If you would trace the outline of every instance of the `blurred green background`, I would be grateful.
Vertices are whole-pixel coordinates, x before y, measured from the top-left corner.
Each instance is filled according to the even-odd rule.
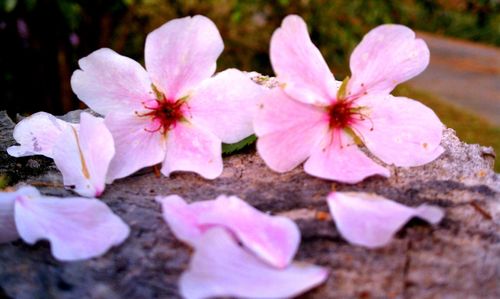
[[[58,114],[83,106],[72,93],[69,82],[72,73],[77,67],[78,59],[101,47],[109,47],[121,54],[143,62],[143,48],[147,33],[171,19],[188,15],[204,14],[215,22],[224,40],[225,49],[218,62],[218,71],[230,67],[273,75],[268,56],[269,41],[272,33],[287,14],[297,14],[303,17],[308,24],[313,42],[318,46],[338,79],[348,74],[348,56],[367,31],[380,24],[387,23],[400,23],[416,29],[500,46],[500,1],[494,0],[469,1],[465,0],[391,0],[387,1],[365,0],[302,0],[256,1],[230,0],[223,1],[205,0],[168,1],[160,0],[0,0],[0,31],[1,109],[7,109],[10,114],[20,113],[27,114],[42,110]],[[496,146],[496,151],[500,151],[497,128],[479,120],[478,127],[457,128],[461,121],[470,121],[470,115],[465,111],[456,110],[450,115],[448,108],[442,108],[442,104],[431,95],[415,92],[403,86],[404,94],[423,101],[435,109],[446,124],[455,127],[466,141]]]

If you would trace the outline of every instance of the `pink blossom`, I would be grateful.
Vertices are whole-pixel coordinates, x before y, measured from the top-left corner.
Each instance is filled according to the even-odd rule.
[[[62,198],[43,196],[33,187],[25,186],[14,192],[0,192],[0,242],[10,242],[20,237],[25,243],[32,244],[43,238],[50,241],[52,254],[57,260],[68,261],[86,259],[102,255],[112,247],[120,244],[129,236],[129,227],[102,202],[96,199],[75,197]]]
[[[213,200],[201,201],[188,204],[176,194],[169,196],[156,198],[162,205],[163,215],[176,237],[194,247],[195,252],[188,268],[182,275],[180,281],[180,292],[186,298],[205,298],[221,296],[229,296],[259,298],[282,298],[298,295],[324,282],[329,274],[327,270],[317,266],[292,261],[300,241],[300,233],[296,224],[287,218],[268,215],[257,210],[236,196],[227,197],[222,195]]]
[[[416,39],[413,31],[402,25],[382,25],[369,32],[355,49],[350,60],[352,76],[340,85],[334,78],[318,49],[311,43],[305,22],[298,16],[288,16],[274,33],[271,42],[270,56],[273,67],[281,86],[266,93],[261,102],[254,121],[254,128],[258,137],[257,148],[260,155],[269,167],[278,172],[289,171],[305,161],[304,169],[307,173],[319,177],[349,183],[356,183],[371,175],[390,176],[390,171],[369,158],[357,145],[362,144],[374,155],[385,163],[403,167],[423,165],[435,159],[444,151],[440,144],[443,126],[432,110],[418,102],[404,97],[395,97],[389,94],[396,85],[415,76],[424,70],[429,60],[429,50],[422,40]]]
[[[214,179],[222,173],[221,142],[234,143],[253,133],[252,120],[257,100],[263,89],[238,70],[230,69],[211,77],[215,71],[217,58],[223,50],[223,42],[215,24],[206,17],[196,16],[172,20],[147,35],[145,50],[145,70],[140,64],[109,49],[100,49],[79,61],[81,70],[76,70],[71,79],[72,88],[79,98],[95,111],[106,116],[106,123],[115,140],[116,154],[110,165],[109,180],[124,177],[142,168],[162,162],[161,172],[167,176],[174,171],[193,171],[208,179]]]
[[[14,138],[21,144],[7,148],[8,153],[15,157],[34,155],[40,154],[53,159],[57,167],[62,173],[64,185],[83,196],[89,197],[100,196],[105,188],[105,183],[108,167],[115,153],[113,139],[102,118],[95,117],[85,112],[81,113],[81,124],[73,124],[60,120],[46,112],[39,112],[18,122],[14,130]]]
[[[409,207],[377,195],[368,193],[342,192],[333,192],[328,195],[327,200],[332,216],[337,228],[343,237],[351,243],[371,248],[381,247],[387,245],[391,240],[396,232],[402,228],[411,218],[417,217],[433,224],[439,223],[444,216],[444,212],[439,208],[423,204],[415,208]]]

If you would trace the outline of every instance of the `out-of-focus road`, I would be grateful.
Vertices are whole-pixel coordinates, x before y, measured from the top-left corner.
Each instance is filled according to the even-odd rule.
[[[420,32],[416,35],[424,39],[430,48],[431,58],[429,67],[420,75],[408,82],[413,87],[430,92],[455,105],[466,109],[488,120],[493,124],[500,126],[500,48],[454,39],[448,38]]]

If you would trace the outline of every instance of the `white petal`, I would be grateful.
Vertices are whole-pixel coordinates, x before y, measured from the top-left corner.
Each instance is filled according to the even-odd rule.
[[[15,205],[15,222],[21,238],[26,242],[32,244],[41,239],[50,240],[52,253],[57,260],[68,261],[86,259],[102,255],[112,247],[122,243],[128,237],[129,227],[102,202],[96,199],[89,199],[74,197],[63,198],[49,197],[42,197],[32,198],[24,196],[17,198]]]
[[[107,170],[114,153],[114,144],[111,134],[104,124],[104,120],[93,116],[87,113],[82,113],[80,127],[79,131],[71,127],[65,129],[56,143],[54,147],[54,161],[59,170],[62,172],[64,184],[73,188],[75,192],[83,196],[90,197],[100,196],[104,190]]]
[[[24,119],[15,126],[13,134],[14,138],[20,145],[8,147],[7,151],[11,156],[18,157],[36,155],[43,155],[52,159],[52,154],[53,146],[64,129],[71,126],[77,127],[76,126],[61,120],[48,113],[42,112],[38,112]]]
[[[392,239],[394,234],[406,224],[412,217],[419,217],[433,224],[437,224],[444,216],[444,212],[440,209],[436,207],[423,204],[414,209],[377,195],[367,193],[331,192],[327,199],[330,210],[335,223],[342,236],[351,243],[371,248],[381,247],[387,245]]]

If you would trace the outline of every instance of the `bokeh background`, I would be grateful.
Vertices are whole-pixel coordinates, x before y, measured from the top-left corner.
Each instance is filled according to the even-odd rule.
[[[492,45],[500,47],[500,1],[496,0],[435,0],[391,0],[387,1],[365,0],[283,0],[275,1],[257,0],[253,1],[237,0],[191,0],[181,1],[145,0],[0,0],[0,86],[1,110],[6,109],[10,115],[31,113],[43,110],[55,114],[60,114],[83,106],[71,91],[70,78],[73,71],[78,68],[78,59],[101,47],[107,47],[143,63],[143,48],[147,33],[171,19],[188,15],[204,14],[215,22],[225,42],[225,49],[218,62],[218,71],[230,67],[272,75],[272,71],[268,57],[269,41],[272,33],[287,14],[299,14],[308,23],[312,40],[318,46],[338,79],[348,75],[348,60],[350,53],[365,33],[377,25],[385,23],[400,23],[415,29]],[[447,125],[457,129],[459,136],[469,142],[478,142],[484,145],[493,145],[500,152],[500,128],[467,111],[450,105],[424,90],[415,90],[403,84],[396,92],[420,100],[434,109]]]

